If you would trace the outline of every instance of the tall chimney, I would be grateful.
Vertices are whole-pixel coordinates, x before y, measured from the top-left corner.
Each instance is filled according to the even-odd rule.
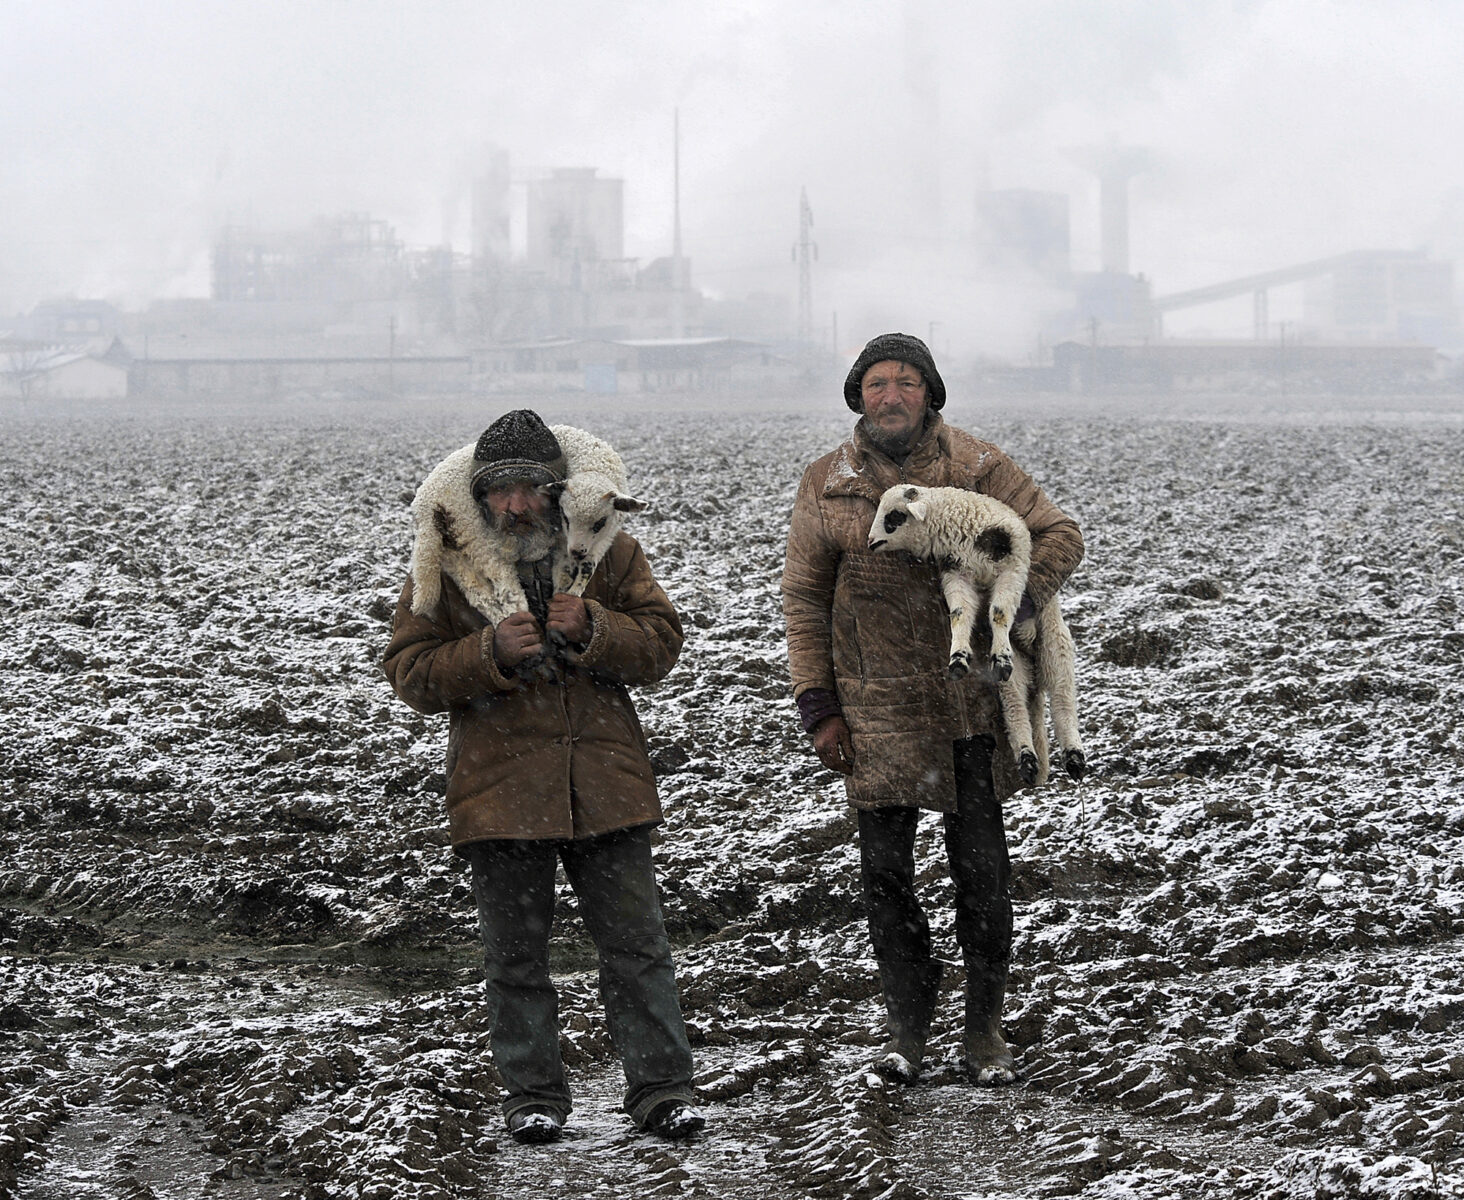
[[[1147,169],[1150,155],[1140,148],[1119,146],[1114,140],[1103,146],[1074,148],[1068,152],[1070,159],[1097,176],[1100,184],[1101,269],[1105,272],[1127,275],[1129,271],[1129,230],[1128,187],[1131,177]]]

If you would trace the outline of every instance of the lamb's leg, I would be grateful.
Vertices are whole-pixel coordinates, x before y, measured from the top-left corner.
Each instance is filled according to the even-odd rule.
[[[581,597],[593,573],[593,567],[571,555],[561,539],[554,552],[552,575],[554,592]],[[549,640],[556,646],[563,646],[567,644],[563,636],[557,632],[549,632]]]
[[[1036,784],[1041,785],[1047,782],[1049,775],[1050,758],[1046,719],[1046,696],[1033,678],[1029,686],[1028,697],[1029,719],[1032,727],[1034,753],[1037,761]],[[1032,669],[1035,676],[1035,665]]]
[[[492,625],[496,626],[509,616],[529,609],[527,597],[513,567],[506,564],[492,579],[484,579],[481,575],[473,574],[492,596],[492,601],[483,612]],[[544,651],[515,666],[513,673],[524,679],[552,680],[556,677]]]
[[[595,565],[587,562],[579,562],[576,567],[574,574],[568,586],[564,589],[567,594],[575,596],[582,596],[590,580],[594,573]]]
[[[1011,675],[1013,658],[1010,636],[1015,614],[1020,604],[1025,582],[1025,571],[1005,571],[998,575],[992,588],[988,606],[988,615],[991,631],[991,664],[998,680],[1005,680]]]
[[[575,565],[566,549],[562,545],[554,551],[552,578],[554,588],[556,593],[579,594],[570,590],[574,585],[576,580],[576,572]]]
[[[571,572],[562,583],[556,581],[555,592],[575,596],[582,596],[593,572],[593,569],[587,569],[584,564],[571,565]],[[562,647],[568,644],[564,636],[557,631],[549,631],[548,638],[553,645]],[[556,578],[560,572],[556,562]]]
[[[973,584],[957,572],[942,572],[941,585],[950,614],[951,638],[948,674],[951,679],[960,679],[969,672],[973,661],[972,639],[975,614],[979,610],[980,596]]]
[[[1058,761],[1069,776],[1076,780],[1082,778],[1086,772],[1086,757],[1078,726],[1075,673],[1075,650],[1069,629],[1062,617],[1056,596],[1038,611],[1037,659],[1039,684],[1049,695],[1054,730],[1060,751]]]
[[[1029,692],[1031,685],[1031,669],[1025,655],[1019,653],[1013,656],[1011,674],[997,685],[1006,734],[1020,776],[1025,784],[1031,785],[1037,781],[1040,770],[1040,762],[1034,745],[1032,715],[1029,706]]]

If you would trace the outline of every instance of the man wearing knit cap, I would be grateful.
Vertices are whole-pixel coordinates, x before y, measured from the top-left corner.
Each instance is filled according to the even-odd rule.
[[[543,487],[564,480],[565,462],[557,439],[535,412],[519,410],[499,418],[481,435],[465,468],[466,449],[446,458],[423,487],[436,501],[428,533],[440,537],[440,595],[417,606],[411,577],[401,593],[383,666],[397,695],[420,713],[449,713],[446,805],[451,845],[470,864],[483,947],[492,1055],[507,1094],[502,1110],[511,1136],[524,1143],[555,1141],[572,1106],[559,1049],[557,998],[547,966],[557,867],[561,862],[599,956],[601,1000],[626,1076],[625,1109],[640,1128],[670,1139],[688,1138],[704,1125],[691,1088],[692,1062],[654,878],[649,830],[663,819],[645,741],[626,686],[655,683],[673,667],[683,642],[682,624],[634,538],[619,532],[580,597],[554,593],[551,574],[559,514]],[[510,545],[528,608],[493,623],[471,600],[503,569],[496,556]]]
[[[844,400],[860,418],[848,440],[805,470],[793,509],[782,584],[791,674],[800,716],[822,764],[845,776],[847,794],[858,816],[862,885],[890,1034],[874,1069],[900,1083],[915,1083],[939,1001],[942,965],[933,952],[928,922],[916,893],[913,849],[920,810],[940,812],[955,895],[955,929],[965,968],[964,1048],[968,1073],[979,1084],[1011,1083],[1016,1065],[999,1026],[1012,942],[1008,855],[1000,804],[1020,783],[1004,737],[994,677],[975,671],[959,681],[948,680],[949,620],[935,565],[868,551],[869,528],[882,493],[898,483],[960,487],[993,496],[1022,515],[1032,533],[1031,570],[1019,620],[1053,596],[1083,556],[1080,530],[999,448],[942,422],[947,390],[926,344],[911,335],[891,332],[870,340],[844,381]]]

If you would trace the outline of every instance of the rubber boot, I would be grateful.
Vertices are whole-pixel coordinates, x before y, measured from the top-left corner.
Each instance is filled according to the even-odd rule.
[[[1014,1058],[1001,1032],[1000,1020],[1009,970],[1006,963],[994,964],[981,961],[968,962],[966,989],[965,1048],[968,1074],[973,1082],[985,1086],[999,1086],[1016,1082]]]
[[[880,960],[879,969],[887,1017],[886,1022],[890,1037],[874,1067],[878,1073],[899,1083],[912,1084],[917,1080],[930,1027],[938,1000],[942,967],[939,961]]]

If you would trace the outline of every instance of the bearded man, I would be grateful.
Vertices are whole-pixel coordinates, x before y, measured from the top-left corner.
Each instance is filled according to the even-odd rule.
[[[493,1059],[506,1091],[503,1112],[509,1133],[522,1143],[555,1141],[572,1106],[558,1045],[557,997],[547,967],[557,865],[562,864],[599,957],[601,998],[626,1077],[625,1109],[639,1127],[669,1139],[688,1138],[704,1125],[691,1089],[692,1062],[654,878],[649,830],[663,819],[645,740],[626,686],[658,682],[676,662],[683,640],[682,624],[634,538],[619,532],[580,597],[554,593],[551,576],[559,510],[542,489],[564,479],[565,463],[558,441],[535,412],[520,409],[497,419],[478,439],[461,512],[509,538],[529,607],[493,624],[466,599],[473,588],[454,576],[492,577],[494,565],[443,559],[440,597],[425,612],[414,612],[412,579],[402,590],[383,667],[396,694],[419,713],[449,713],[446,805],[452,847],[470,863],[483,946]],[[461,555],[491,539],[455,536],[447,518],[440,534]]]
[[[1004,1084],[1015,1080],[1015,1062],[999,1026],[1012,944],[1009,863],[1001,805],[1019,783],[1002,728],[995,679],[977,671],[958,681],[948,680],[949,620],[935,564],[868,550],[869,529],[882,493],[898,483],[959,487],[988,494],[1013,508],[1032,532],[1031,569],[1019,620],[1053,596],[1080,560],[1084,549],[1079,529],[999,448],[942,422],[946,388],[925,343],[908,334],[890,333],[869,341],[844,381],[845,402],[860,418],[849,439],[806,469],[794,504],[783,577],[783,599],[792,682],[801,717],[820,762],[846,777],[846,792],[858,815],[862,887],[890,1034],[874,1069],[903,1084],[916,1082],[939,997],[942,970],[915,887],[913,848],[920,810],[941,812],[955,899],[955,928],[965,967],[964,1048],[968,1073],[977,1084]],[[979,620],[975,661],[990,658]]]

